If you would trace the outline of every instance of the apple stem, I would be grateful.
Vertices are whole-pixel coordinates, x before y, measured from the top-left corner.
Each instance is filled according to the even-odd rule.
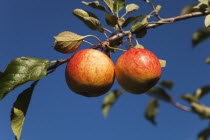
[[[107,45],[108,48],[121,51],[125,51],[124,52],[128,50],[126,50],[117,48],[111,47]]]
[[[129,47],[130,49],[133,48],[132,39],[133,38],[131,32],[128,36],[130,46]]]
[[[62,60],[51,61],[51,63],[56,63],[54,64],[48,68],[48,71],[47,69],[48,73],[46,74],[49,74],[55,71],[57,67],[58,67],[63,64],[69,61],[71,57],[67,57],[69,58],[66,58]]]
[[[140,44],[139,43],[137,39],[133,37],[131,38],[134,39],[136,41],[136,45]]]

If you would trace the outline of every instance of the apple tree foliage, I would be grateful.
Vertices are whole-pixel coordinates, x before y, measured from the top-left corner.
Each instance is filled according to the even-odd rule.
[[[126,51],[119,48],[121,46],[127,41],[129,45],[128,49],[135,47],[143,48],[142,44],[139,44],[137,39],[140,39],[146,36],[148,29],[157,27],[165,24],[200,16],[205,16],[204,26],[196,31],[192,36],[192,46],[195,47],[201,42],[209,38],[210,36],[210,0],[197,0],[197,5],[189,5],[184,8],[178,16],[165,19],[161,18],[158,12],[162,9],[161,5],[155,4],[148,0],[144,0],[145,4],[149,4],[151,8],[151,12],[146,15],[140,15],[130,16],[128,15],[140,9],[140,6],[134,3],[126,3],[126,0],[103,0],[99,1],[88,2],[82,1],[83,4],[89,7],[92,11],[99,10],[105,13],[104,19],[107,25],[113,28],[112,32],[102,25],[98,16],[91,12],[81,9],[76,9],[72,11],[73,15],[83,22],[88,28],[99,32],[105,35],[106,40],[101,40],[97,37],[93,35],[82,36],[70,31],[65,31],[54,37],[55,39],[53,46],[55,50],[61,53],[73,53],[80,47],[82,43],[87,43],[94,49],[99,49],[109,56],[117,50],[122,51]],[[21,93],[20,93],[11,110],[11,127],[16,140],[20,140],[21,133],[28,107],[35,87],[40,79],[55,71],[57,67],[67,62],[71,58],[67,58],[63,60],[51,61],[47,59],[42,59],[27,57],[20,57],[11,61],[3,72],[0,72],[0,100],[3,100],[6,95],[17,87],[22,85],[28,82],[32,82],[31,86],[26,89]],[[185,111],[194,113],[202,119],[210,119],[210,107],[203,105],[200,101],[200,99],[210,92],[210,85],[206,85],[197,89],[193,94],[184,94],[179,98],[189,103],[189,106],[185,106],[174,101],[173,97],[169,93],[173,87],[174,82],[166,80],[165,81],[161,81],[154,87],[149,90],[146,94],[151,97],[151,98],[145,110],[145,118],[153,124],[157,124],[155,118],[158,113],[159,105],[161,102],[165,102]],[[109,111],[120,97],[126,92],[124,89],[116,89],[107,94],[102,104],[102,113],[106,118],[109,112]],[[210,135],[210,126],[198,132],[198,140],[207,140]],[[94,37],[98,42],[98,44],[93,44],[83,39],[88,37]],[[161,66],[165,67],[167,61],[164,60],[160,60]],[[210,57],[207,57],[206,62],[208,65],[210,62]],[[156,17],[156,21],[151,21],[150,17]],[[135,44],[132,43],[134,39]],[[120,15],[119,12],[124,14]]]

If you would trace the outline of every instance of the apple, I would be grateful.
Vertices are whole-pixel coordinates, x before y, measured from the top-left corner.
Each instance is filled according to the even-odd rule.
[[[131,93],[135,94],[139,94],[144,93],[154,86],[159,80],[161,76],[161,67],[158,57],[150,51],[146,49],[140,48],[134,48],[127,51],[120,56],[117,61],[116,64],[115,70],[116,78],[119,84],[126,90]]]
[[[70,89],[76,93],[87,97],[96,97],[104,94],[109,91],[113,84],[115,76],[114,71],[114,64],[110,58],[105,54],[102,52],[98,50],[90,49],[83,49],[74,54],[67,64],[65,72],[66,81]]]

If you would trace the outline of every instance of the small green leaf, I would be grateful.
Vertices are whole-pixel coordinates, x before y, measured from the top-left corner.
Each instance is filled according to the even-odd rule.
[[[163,87],[168,89],[172,89],[174,84],[174,82],[172,81],[166,80],[164,80],[158,83]]]
[[[204,86],[200,88],[197,89],[194,94],[195,97],[198,101],[200,99],[208,93],[210,93],[210,85],[205,85],[207,86]]]
[[[112,27],[115,27],[117,25],[118,19],[116,16],[112,15],[105,15],[105,19],[107,24],[108,25]]]
[[[162,6],[161,5],[157,5],[155,9],[156,12],[159,12],[162,8]]]
[[[198,0],[199,2],[204,4],[208,5],[209,1],[210,0]]]
[[[192,38],[192,42],[194,47],[203,41],[210,37],[210,27],[206,27],[208,28],[201,28],[194,33]]]
[[[195,6],[194,8],[199,9],[197,10],[203,12],[208,9],[209,5],[208,7],[208,0],[205,0],[205,2],[202,2]]]
[[[207,128],[203,130],[198,134],[198,140],[208,140],[208,139],[210,136],[210,128]]]
[[[0,79],[0,100],[2,100],[7,94],[18,86],[19,86],[27,82],[35,80],[38,80],[43,77],[47,75],[47,70],[50,66],[50,61],[46,59],[40,59],[28,57],[22,57],[12,60],[10,63],[7,67]]]
[[[119,25],[122,25],[125,21],[125,19],[123,18],[118,18]]]
[[[154,125],[156,125],[157,124],[155,120],[155,118],[158,112],[158,109],[159,103],[157,99],[151,99],[148,104],[145,111],[145,118],[149,121]]]
[[[127,18],[123,24],[122,25],[123,28],[127,26],[129,26],[127,25],[133,22],[136,22],[138,19],[146,17],[148,15],[138,15],[140,16],[131,17]]]
[[[138,5],[131,3],[133,4],[128,4],[126,7],[126,13],[130,13],[135,11],[139,9],[140,7]]]
[[[21,133],[25,118],[30,102],[31,98],[34,88],[36,85],[38,81],[36,81],[31,85],[32,86],[28,88],[21,93],[18,97],[13,106],[11,113],[11,127],[16,139],[16,140],[20,140]]]
[[[138,15],[140,16],[131,17],[127,18],[123,24],[122,25],[123,28],[127,26],[129,24],[133,22],[136,22],[138,19],[146,17],[148,15]]]
[[[151,88],[148,92],[147,90],[148,95],[161,100],[168,102],[172,101],[171,100],[170,96],[166,93],[164,89],[159,87],[155,87]]]
[[[206,64],[210,64],[210,55],[205,61]]]
[[[74,11],[73,9],[73,14],[77,17],[91,29],[94,30],[98,30],[100,32],[104,32],[104,29],[101,27],[100,22],[97,16],[94,14],[90,12],[80,9],[75,9]]]
[[[117,100],[121,94],[125,92],[125,90],[115,90],[111,92],[104,98],[104,100],[102,106],[102,112],[104,117],[106,117],[107,116],[110,109]]]
[[[102,4],[101,6],[98,1],[88,2],[82,1],[82,3],[91,7],[95,9],[102,10],[100,11],[105,11],[106,13],[106,6],[105,8]]]
[[[166,60],[163,60],[159,59],[159,60],[161,67],[166,67]]]
[[[55,39],[54,45],[54,49],[59,52],[66,54],[68,53],[72,53],[76,51],[81,45],[83,42],[83,38],[84,40],[85,36],[81,36],[72,32],[67,31],[63,31],[65,32],[60,33],[56,36],[54,37]]]
[[[114,0],[101,0],[105,2],[104,3],[108,6],[109,10],[113,13],[113,10]]]
[[[189,5],[185,7],[182,9],[180,16],[181,15],[183,15],[188,14],[193,12],[197,12],[200,10],[196,8],[195,9],[195,5]]]
[[[136,33],[138,32],[146,26],[144,25],[140,22],[137,22],[131,26],[131,32]]]
[[[122,11],[122,9],[125,5],[125,0],[119,0],[117,1],[115,0],[113,6],[113,10],[118,16],[118,13],[121,9]]]
[[[188,103],[197,102],[197,99],[195,98],[196,97],[190,94],[184,94],[186,95],[181,95],[180,98],[188,102]]]
[[[205,118],[210,118],[210,108],[203,105],[199,104],[195,102],[193,102],[191,103],[192,107],[192,111],[197,114],[198,114],[200,118],[204,119]]]
[[[145,28],[143,29],[139,32],[135,33],[136,37],[137,38],[141,38],[145,37],[145,36],[147,33],[147,29]]]
[[[137,22],[131,26],[131,32],[136,33],[140,32],[142,29],[143,29],[149,24],[147,19],[148,19],[149,16],[146,16],[141,22]]]
[[[4,73],[0,71],[0,79],[1,77],[3,74]]]
[[[209,27],[210,25],[210,14],[208,14],[205,18],[205,19],[204,23],[206,27]]]
[[[140,44],[138,42],[134,48],[140,48],[144,49],[144,47]]]

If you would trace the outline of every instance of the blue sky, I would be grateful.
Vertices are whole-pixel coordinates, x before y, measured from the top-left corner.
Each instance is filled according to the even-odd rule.
[[[86,98],[71,92],[66,85],[64,76],[65,64],[57,69],[54,73],[44,78],[40,81],[35,89],[23,128],[22,136],[22,140],[64,140],[68,139],[77,140],[82,140],[86,139],[91,140],[129,140],[127,139],[136,140],[142,139],[151,140],[157,139],[166,140],[195,140],[198,132],[207,127],[207,121],[200,120],[197,116],[190,113],[181,111],[168,104],[161,102],[159,113],[156,119],[158,123],[157,127],[152,125],[143,118],[144,110],[150,98],[148,95],[135,95],[127,93],[121,97],[111,110],[109,115],[106,119],[102,116],[101,109],[101,103],[106,95],[95,98]],[[18,57],[25,56],[48,59],[52,61],[65,58],[71,56],[71,54],[61,54],[53,50],[51,46],[54,41],[53,37],[59,33],[65,31],[71,31],[81,35],[93,34],[103,39],[104,37],[99,33],[88,28],[72,14],[73,9],[80,8],[94,12],[99,16],[105,14],[92,9],[84,5],[79,1],[61,0],[18,0],[1,0],[0,11],[0,30],[1,36],[0,55],[1,61],[0,66],[0,70],[3,71],[11,60]],[[176,100],[186,105],[188,105],[178,98],[181,94],[187,93],[191,93],[199,87],[210,83],[207,77],[209,73],[209,66],[203,62],[209,54],[209,40],[202,43],[196,48],[192,50],[191,39],[193,32],[204,25],[203,21],[205,17],[199,17],[162,26],[149,30],[145,38],[138,40],[144,47],[154,52],[159,58],[167,60],[167,67],[163,68],[163,72],[161,80],[173,80],[175,84],[173,91]],[[13,140],[14,137],[10,127],[10,111],[16,98],[29,84],[20,87],[8,94],[4,100],[0,102],[1,117],[0,118],[0,140]],[[157,2],[153,0],[155,4],[161,4],[163,8],[160,13],[163,18],[173,17],[179,15],[182,8],[187,5],[196,2],[192,0],[185,1],[181,0],[172,1],[166,0]],[[143,1],[137,0],[131,0],[126,3],[135,3],[140,4],[141,9],[134,14],[144,14],[149,13],[151,9]],[[122,52],[118,52],[112,55],[114,63]],[[121,87],[115,82],[112,89],[117,89]],[[203,103],[209,105],[208,100],[204,98]],[[94,39],[87,38],[88,41],[96,43]],[[89,48],[89,45],[85,44],[80,48]],[[101,24],[105,25],[103,20]]]

